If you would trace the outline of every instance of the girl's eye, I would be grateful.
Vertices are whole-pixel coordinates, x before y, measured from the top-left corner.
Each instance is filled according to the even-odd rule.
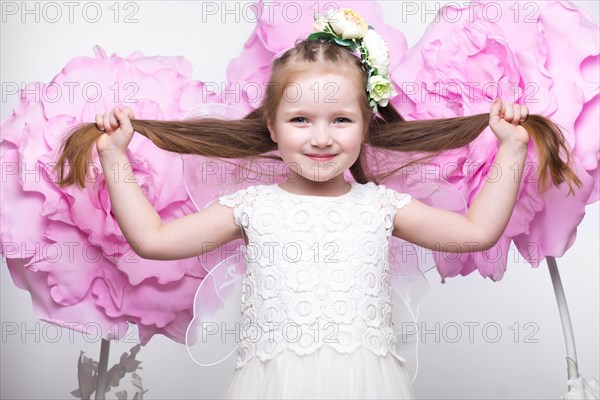
[[[335,120],[338,122],[351,122],[348,118],[342,117],[340,117]]]
[[[304,117],[296,117],[291,119],[291,122],[297,122],[301,123],[306,121],[306,118]]]

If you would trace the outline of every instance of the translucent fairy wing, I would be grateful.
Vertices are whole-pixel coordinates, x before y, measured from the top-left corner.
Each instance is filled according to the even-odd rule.
[[[241,305],[243,293],[243,279],[245,272],[244,259],[238,255],[243,254],[245,246],[237,241],[239,247],[235,254],[226,258],[216,265],[203,279],[196,293],[193,306],[194,316],[186,332],[186,346],[189,354],[196,363],[202,366],[212,366],[223,362],[235,353],[240,339],[240,327]]]
[[[418,348],[420,336],[420,328],[418,320],[420,306],[426,297],[429,289],[429,284],[423,273],[415,267],[414,274],[404,276],[391,274],[390,282],[392,289],[392,318],[394,325],[398,347],[396,351],[406,362],[406,366],[414,382],[418,373]]]
[[[392,317],[394,324],[398,346],[397,353],[406,360],[406,366],[410,373],[414,382],[418,373],[418,354],[420,337],[419,308],[426,297],[429,289],[429,284],[424,274],[436,267],[442,253],[436,252],[392,236],[389,240],[389,257],[390,279],[392,290]],[[421,175],[418,179],[405,176],[401,179],[393,179],[381,183],[401,193],[409,193],[415,198],[429,205],[462,214],[466,213],[466,202],[463,196],[453,185],[438,177],[425,181]]]

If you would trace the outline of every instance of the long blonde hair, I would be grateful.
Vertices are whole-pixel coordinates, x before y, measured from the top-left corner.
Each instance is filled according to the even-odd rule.
[[[271,76],[261,106],[239,120],[227,120],[208,118],[174,121],[143,120],[131,119],[134,131],[146,136],[157,146],[168,151],[183,154],[192,154],[223,159],[248,159],[261,158],[282,159],[269,153],[277,149],[277,144],[271,140],[266,121],[272,121],[284,90],[294,77],[312,63],[332,63],[338,68],[343,68],[354,77],[362,89],[366,87],[367,76],[357,57],[344,47],[327,42],[310,40],[300,40],[273,63]],[[366,160],[366,152],[362,150],[357,160],[349,169],[353,177],[358,183],[377,182],[405,167],[434,158],[444,151],[462,147],[475,140],[488,125],[489,114],[479,114],[470,116],[428,120],[406,121],[390,102],[386,107],[379,107],[379,115],[374,116],[369,106],[366,89],[361,92],[361,109],[367,125],[365,145],[377,150],[403,152],[420,152],[426,154],[388,172],[376,174],[369,170]],[[538,190],[543,193],[549,188],[549,179],[556,186],[566,181],[569,187],[569,194],[574,193],[573,184],[580,188],[582,183],[570,167],[571,159],[564,135],[557,125],[545,117],[533,114],[522,123],[532,139],[539,154],[539,173]],[[58,185],[62,187],[75,184],[83,189],[95,141],[103,132],[98,129],[95,123],[83,123],[68,131],[60,149],[60,154],[54,169],[58,174]]]

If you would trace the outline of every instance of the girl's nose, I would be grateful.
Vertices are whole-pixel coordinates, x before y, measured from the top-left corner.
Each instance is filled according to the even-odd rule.
[[[327,127],[316,127],[311,139],[311,144],[316,147],[325,147],[331,145],[333,141],[331,136]]]

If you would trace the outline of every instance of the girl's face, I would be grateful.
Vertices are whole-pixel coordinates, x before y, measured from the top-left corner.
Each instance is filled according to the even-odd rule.
[[[273,121],[269,125],[271,137],[278,145],[280,155],[288,167],[288,179],[292,182],[307,180],[319,182],[343,182],[343,174],[358,158],[364,138],[364,122],[359,103],[359,95],[356,81],[346,74],[332,70],[325,72],[315,69],[301,75],[287,86],[279,105]]]

